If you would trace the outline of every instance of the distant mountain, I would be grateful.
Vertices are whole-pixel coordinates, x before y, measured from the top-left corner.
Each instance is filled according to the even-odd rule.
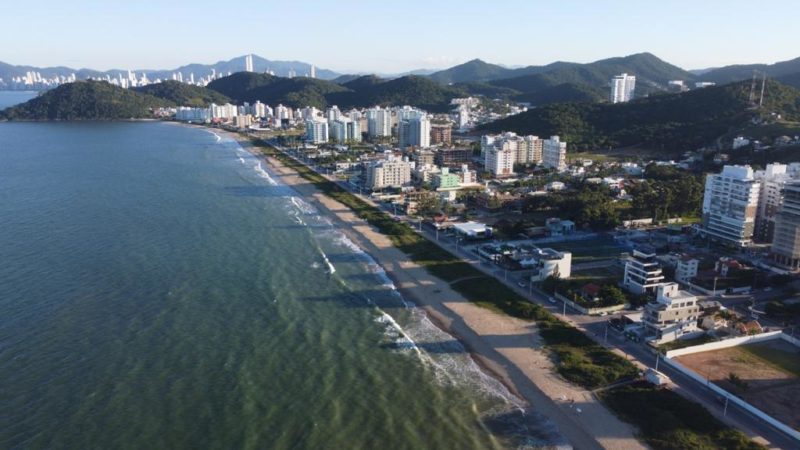
[[[639,96],[657,90],[666,90],[668,80],[693,80],[695,76],[684,70],[663,61],[648,52],[624,57],[606,59],[587,64],[578,64],[560,63],[557,67],[522,76],[491,81],[493,85],[510,88],[522,92],[528,93],[566,83],[571,83],[577,85],[586,85],[590,87],[607,91],[612,77],[622,73],[628,73],[637,77],[636,91]]]
[[[385,80],[373,75],[362,76],[340,84],[330,81],[302,77],[290,78],[277,77],[263,74],[241,72],[213,81],[207,87],[229,97],[238,102],[253,102],[257,100],[272,105],[280,103],[294,107],[313,106],[323,108],[335,104],[341,108],[362,107],[377,105],[412,105],[434,111],[448,111],[451,98],[466,95],[464,91],[451,87],[444,86],[426,78],[417,76],[408,76],[390,80]]]
[[[134,88],[135,91],[167,100],[179,106],[206,107],[212,103],[223,104],[230,102],[230,98],[220,93],[204,87],[190,85],[176,81],[168,80],[160,83],[156,83],[140,87]]]
[[[715,82],[719,84],[743,80],[752,78],[754,69],[766,73],[768,77],[777,78],[800,72],[800,57],[790,60],[776,63],[771,65],[765,64],[734,65],[713,69],[703,74],[700,78],[704,81],[708,81]]]
[[[501,66],[487,63],[479,59],[475,59],[465,63],[440,71],[430,74],[429,78],[440,83],[446,84],[476,82],[481,82],[510,77],[514,76],[515,71]]]
[[[208,77],[211,73],[224,74],[239,72],[245,70],[245,56],[241,56],[225,61],[221,61],[211,64],[191,64],[172,69],[138,69],[133,71],[136,75],[146,74],[152,80],[160,79],[165,80],[172,79],[173,73],[180,73],[186,81],[192,75],[197,79]],[[101,71],[89,69],[77,69],[66,67],[47,67],[17,66],[6,63],[0,62],[0,79],[7,83],[14,77],[24,77],[26,72],[33,71],[39,72],[43,77],[48,78],[59,76],[67,77],[74,73],[79,80],[90,78],[98,78],[108,76],[115,78],[121,76],[126,77],[129,70],[116,69],[105,71]],[[273,61],[254,55],[253,60],[254,72],[272,71],[279,76],[288,76],[292,70],[297,76],[304,76],[310,73],[312,65],[304,62],[294,61]],[[332,79],[340,75],[330,70],[319,68],[315,68],[316,77],[322,79]]]
[[[22,104],[14,106],[0,112],[0,119],[15,120],[114,120],[152,117],[151,109],[166,106],[175,106],[170,101],[112,85],[103,81],[81,81],[62,85]]]
[[[774,81],[768,81],[764,106],[760,111],[749,108],[748,99],[750,84],[745,82],[694,90],[685,93],[657,95],[622,104],[580,103],[564,103],[545,106],[481,126],[481,131],[499,132],[506,131],[544,136],[559,135],[568,142],[572,150],[597,150],[633,146],[657,150],[674,155],[710,144],[719,136],[747,125],[753,116],[777,112],[790,120],[800,120],[800,91]]]
[[[785,84],[793,87],[800,90],[800,72],[782,76],[776,79]]]

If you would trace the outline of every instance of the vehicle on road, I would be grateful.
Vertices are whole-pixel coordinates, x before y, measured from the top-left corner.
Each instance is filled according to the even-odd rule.
[[[556,303],[556,301],[554,297],[548,297],[548,301],[551,303]]]
[[[523,287],[521,288],[527,287],[527,284],[525,282],[521,281],[517,283],[519,287]]]

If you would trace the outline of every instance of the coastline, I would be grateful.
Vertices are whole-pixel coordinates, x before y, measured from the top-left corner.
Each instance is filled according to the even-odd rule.
[[[276,177],[326,213],[347,236],[376,260],[381,266],[403,296],[422,309],[433,323],[462,343],[473,360],[489,375],[503,383],[511,393],[523,400],[531,411],[544,416],[557,427],[559,435],[576,448],[642,449],[647,447],[636,439],[633,428],[620,420],[600,403],[590,391],[570,384],[557,375],[549,356],[542,350],[535,324],[491,311],[469,302],[446,282],[433,276],[424,268],[414,263],[385,236],[379,233],[346,206],[327,196],[293,170],[276,159],[262,154],[248,139],[236,133],[218,130],[237,141],[241,147],[264,161]]]

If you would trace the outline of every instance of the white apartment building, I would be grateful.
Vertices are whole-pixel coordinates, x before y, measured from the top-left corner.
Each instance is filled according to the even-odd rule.
[[[306,119],[306,141],[316,144],[327,143],[329,140],[329,129],[328,122],[325,120],[320,118]]]
[[[643,316],[643,322],[649,335],[653,336],[655,341],[659,343],[670,342],[687,334],[697,332],[700,315],[700,308],[697,304],[697,297],[685,291],[680,290],[678,283],[665,283],[658,286],[656,300],[647,304]]]
[[[254,72],[253,56],[254,55],[250,54],[245,57],[245,71],[248,72]]]
[[[754,236],[755,241],[767,243],[772,242],[775,222],[778,213],[783,202],[783,189],[786,184],[799,179],[800,164],[794,163],[787,165],[775,163],[766,165],[765,170],[755,171],[754,176],[761,184]]]
[[[703,207],[703,232],[710,238],[738,246],[744,246],[752,242],[754,232],[761,185],[759,181],[755,179],[753,169],[749,166],[724,166],[721,174],[709,174],[706,179]]]
[[[338,120],[341,116],[342,118],[342,113],[338,107],[338,106],[334,105],[332,106],[326,110],[326,117],[329,121],[333,121]]]
[[[675,274],[675,279],[680,283],[685,284],[689,284],[692,278],[697,276],[699,265],[699,259],[685,255],[678,259]]]
[[[391,112],[389,109],[381,108],[372,108],[367,110],[366,114],[367,118],[367,132],[370,137],[391,137],[392,133],[392,121]]]
[[[541,282],[551,276],[556,276],[561,279],[568,279],[571,275],[571,252],[562,252],[549,248],[535,249],[530,258],[520,261],[521,266],[527,269],[533,268],[534,270],[530,278],[530,282]]]
[[[775,221],[774,234],[771,251],[772,256],[777,263],[782,266],[792,270],[796,270],[800,269],[800,181],[794,181],[785,185],[783,189],[783,201],[779,212]]]
[[[542,163],[544,167],[554,169],[560,172],[566,170],[566,161],[567,143],[560,140],[559,136],[551,136],[551,138],[543,141],[542,150]]]
[[[482,139],[482,150],[484,153],[484,162],[485,170],[491,173],[495,177],[502,177],[509,176],[514,174],[514,166],[516,159],[517,141],[510,139],[493,139],[493,137],[485,136]],[[484,147],[484,142],[492,142]]]
[[[612,78],[611,83],[610,101],[613,103],[627,102],[633,99],[635,89],[636,77],[632,75],[628,75],[627,73],[623,73]]]
[[[427,116],[423,114],[413,115],[409,118],[400,120],[398,125],[399,148],[414,147],[430,147],[430,136],[431,124]]]
[[[634,250],[631,258],[626,261],[623,282],[623,286],[629,291],[636,294],[641,294],[651,292],[662,283],[664,278],[661,266],[656,258],[656,254],[654,249],[645,246]]]
[[[414,165],[409,161],[392,156],[388,156],[387,159],[371,163],[367,168],[366,173],[366,186],[370,189],[375,190],[390,187],[394,187],[398,188],[411,183],[411,172]]]
[[[213,103],[209,106],[210,111],[211,119],[231,119],[238,115],[238,107],[229,103],[224,105],[217,105]]]
[[[278,120],[290,119],[292,114],[291,109],[279,103],[274,109],[274,117]]]
[[[205,122],[210,119],[210,108],[205,108],[179,107],[176,110],[175,118],[182,121],[197,122]]]
[[[257,100],[251,107],[251,114],[256,117],[261,118],[268,117],[267,110],[268,106],[264,104]]]

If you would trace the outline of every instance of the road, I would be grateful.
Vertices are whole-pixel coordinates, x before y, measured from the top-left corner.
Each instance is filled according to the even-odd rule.
[[[505,270],[489,262],[485,262],[454,238],[429,226],[422,226],[421,222],[407,216],[395,215],[396,211],[387,204],[376,203],[356,191],[353,186],[329,176],[308,163],[289,153],[293,157],[362,199],[407,223],[421,235],[464,260],[487,275],[495,277],[517,293],[532,302],[539,304],[583,331],[593,340],[628,359],[642,369],[658,366],[658,370],[670,378],[676,392],[703,405],[716,416],[724,422],[753,436],[757,436],[768,443],[771,448],[791,449],[800,447],[800,442],[786,435],[733,403],[729,403],[725,409],[725,401],[720,401],[718,394],[712,391],[704,384],[687,377],[662,361],[657,362],[654,350],[645,345],[628,340],[612,327],[608,327],[608,317],[587,316],[571,309],[562,303],[554,304],[547,300],[549,296],[530,284],[522,272],[513,272]],[[734,308],[741,308],[745,301],[749,303],[750,296],[721,298]],[[519,286],[520,281],[524,283],[525,287]]]

